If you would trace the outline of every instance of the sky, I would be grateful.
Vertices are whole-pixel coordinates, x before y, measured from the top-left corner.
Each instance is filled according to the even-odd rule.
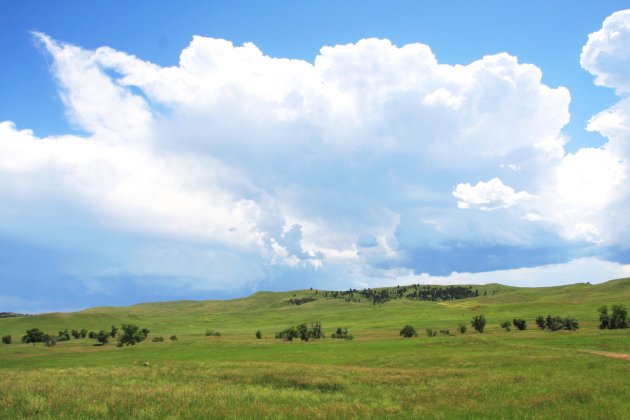
[[[165,300],[234,298],[261,290],[342,289],[407,284],[480,284],[493,282],[534,287],[630,277],[630,165],[630,11],[623,1],[531,1],[324,1],[138,2],[3,1],[0,27],[0,311],[32,313]]]

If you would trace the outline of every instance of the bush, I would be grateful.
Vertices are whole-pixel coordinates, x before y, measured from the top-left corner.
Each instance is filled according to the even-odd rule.
[[[353,336],[352,335],[348,333],[347,328],[337,328],[337,330],[331,334],[331,338],[342,339],[352,340]]]
[[[211,330],[207,330],[205,335],[208,336],[221,336],[221,333],[217,331]]]
[[[74,339],[79,339],[80,337],[80,332],[78,330],[74,329],[72,329],[71,334]]]
[[[474,329],[480,333],[483,333],[483,331],[485,327],[486,321],[484,315],[476,315],[471,321],[471,325]]]
[[[466,333],[467,329],[467,325],[465,324],[459,324],[458,329],[459,333],[462,334]]]
[[[88,334],[88,338],[91,339],[96,339],[97,335],[97,333],[93,331],[90,331]]]
[[[311,339],[317,339],[324,338],[322,327],[319,321],[311,325],[310,329],[306,323],[300,324],[294,327],[291,327],[277,333],[276,334],[276,339],[283,339],[287,341],[291,341],[295,338],[300,338],[301,341],[308,341]]]
[[[440,329],[439,333],[445,335],[450,336],[451,334],[449,329]]]
[[[513,325],[519,330],[526,330],[527,326],[527,324],[525,320],[521,319],[513,319]]]
[[[536,318],[535,321],[536,324],[539,329],[543,330],[547,327],[546,326],[545,318],[541,315]]]
[[[505,321],[500,324],[500,327],[507,331],[510,331],[511,329],[511,323],[509,321]]]
[[[258,339],[262,339],[262,334],[260,330],[257,330],[255,334],[255,337]]]
[[[11,344],[12,342],[12,336],[10,335],[6,335],[2,337],[2,343],[7,344]]]
[[[82,338],[86,338],[87,334],[88,333],[86,329],[80,329],[82,330],[78,333],[80,333],[80,337]]]
[[[437,331],[432,329],[433,328],[427,328],[426,331],[427,336],[430,337],[435,337],[437,335]]]
[[[164,340],[165,339],[161,336],[157,336],[152,338],[152,342],[156,343],[157,342],[163,342]]]
[[[173,341],[177,341],[178,339],[176,335],[174,335],[170,337],[170,340]]]
[[[405,338],[408,338],[418,336],[414,327],[410,325],[405,325],[401,330],[399,335]]]

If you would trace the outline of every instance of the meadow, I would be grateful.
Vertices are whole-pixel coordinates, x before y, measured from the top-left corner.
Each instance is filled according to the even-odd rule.
[[[623,304],[630,308],[630,278],[595,285],[583,284],[545,288],[518,288],[496,285],[476,286],[481,296],[438,302],[397,299],[378,304],[326,298],[312,289],[280,293],[260,292],[246,298],[224,301],[184,301],[97,308],[76,312],[0,319],[0,335],[12,334],[13,344],[0,346],[0,418],[210,418],[217,417],[246,418],[347,417],[379,418],[630,418],[630,360],[621,357],[630,354],[630,329],[600,330],[597,309],[602,305]],[[151,329],[148,339],[136,346],[97,345],[89,338],[59,342],[53,347],[19,342],[27,329],[35,327],[54,334],[63,329],[108,330],[125,322]],[[355,336],[353,340],[322,339],[307,342],[275,340],[275,333],[292,325],[320,321],[328,338],[337,327],[345,327]],[[575,317],[581,327],[576,331],[542,331],[535,328],[534,317],[546,314]],[[498,324],[516,317],[528,320],[528,330],[504,331]],[[470,318],[481,313],[488,319],[483,334],[470,328]],[[419,337],[404,339],[398,333],[406,323],[415,326]],[[425,336],[426,329],[449,329],[451,335]],[[296,306],[288,301],[302,298],[317,299]],[[456,332],[459,324],[468,324],[466,334]],[[206,330],[220,331],[221,336],[206,336]],[[154,343],[151,338],[162,335],[166,341]],[[254,337],[257,330],[262,331],[262,340]]]

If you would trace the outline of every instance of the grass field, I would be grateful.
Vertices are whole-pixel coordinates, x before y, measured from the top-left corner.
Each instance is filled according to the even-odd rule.
[[[188,301],[144,304],[121,308],[94,308],[80,312],[0,319],[0,335],[12,334],[15,344],[0,346],[0,418],[107,418],[307,417],[512,418],[630,418],[630,360],[609,357],[603,354],[630,354],[630,330],[598,330],[597,308],[603,304],[630,304],[630,278],[595,285],[581,284],[549,288],[516,288],[494,285],[479,287],[483,297],[439,302],[424,302],[401,299],[375,305],[368,302],[350,303],[340,299],[323,299],[309,290],[281,293],[262,293],[230,301]],[[147,341],[133,347],[97,346],[89,339],[70,340],[51,347],[18,343],[28,328],[37,327],[52,334],[62,329],[107,330],[126,321],[152,330]],[[286,342],[272,338],[277,331],[299,323],[321,321],[327,336],[338,327],[346,327],[355,336],[354,341],[327,339],[309,342]],[[580,322],[580,330],[551,332],[535,330],[534,317],[547,314],[576,317]],[[525,318],[529,325],[527,331],[502,331],[500,321]],[[471,316],[484,314],[488,322],[483,335],[470,329]],[[398,335],[404,324],[413,324],[420,336],[405,340]],[[450,329],[452,336],[426,337],[425,328]],[[298,306],[288,303],[289,298],[313,296],[321,298]],[[466,334],[455,333],[459,323],[469,324]],[[205,337],[205,330],[221,331],[221,337]],[[164,343],[152,343],[152,336],[164,335]],[[258,341],[253,334],[260,329],[264,337]],[[168,340],[174,334],[179,341]]]

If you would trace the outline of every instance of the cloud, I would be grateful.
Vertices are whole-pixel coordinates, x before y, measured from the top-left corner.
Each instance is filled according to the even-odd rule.
[[[512,188],[506,185],[498,178],[494,178],[486,182],[479,181],[474,187],[468,183],[462,183],[458,184],[452,194],[459,200],[457,204],[459,208],[465,209],[467,208],[476,207],[482,210],[490,211],[513,206],[520,201],[534,198],[525,191],[517,192]]]
[[[623,10],[614,13],[605,19],[600,30],[589,35],[587,44],[583,46],[580,62],[583,68],[587,70],[595,76],[595,84],[615,89],[618,94],[630,93],[630,79],[628,75],[630,68],[630,52],[627,47],[630,43],[630,10]]]
[[[323,47],[313,62],[270,57],[252,43],[237,46],[226,40],[195,36],[174,65],[163,67],[109,47],[88,50],[35,33],[35,39],[52,59],[52,68],[68,117],[84,134],[52,137],[38,136],[7,121],[0,123],[0,215],[0,231],[77,251],[85,242],[104,244],[82,263],[66,264],[60,268],[96,290],[111,277],[146,279],[152,277],[192,290],[244,290],[301,277],[341,286],[366,278],[387,280],[397,270],[435,274],[453,271],[455,263],[442,257],[456,251],[469,260],[456,262],[477,271],[519,267],[542,260],[512,257],[503,266],[486,258],[478,265],[476,250],[564,248],[567,243],[615,245],[620,242],[603,220],[626,176],[627,105],[624,101],[592,119],[588,128],[610,135],[608,146],[565,154],[563,128],[569,120],[569,90],[542,84],[542,70],[505,53],[486,56],[469,64],[440,64],[427,44],[395,45],[384,39],[365,39],[352,44]],[[561,262],[573,257],[543,250]],[[459,208],[505,211],[462,212]],[[472,186],[464,180],[489,179]],[[588,48],[603,48],[601,42]]]

